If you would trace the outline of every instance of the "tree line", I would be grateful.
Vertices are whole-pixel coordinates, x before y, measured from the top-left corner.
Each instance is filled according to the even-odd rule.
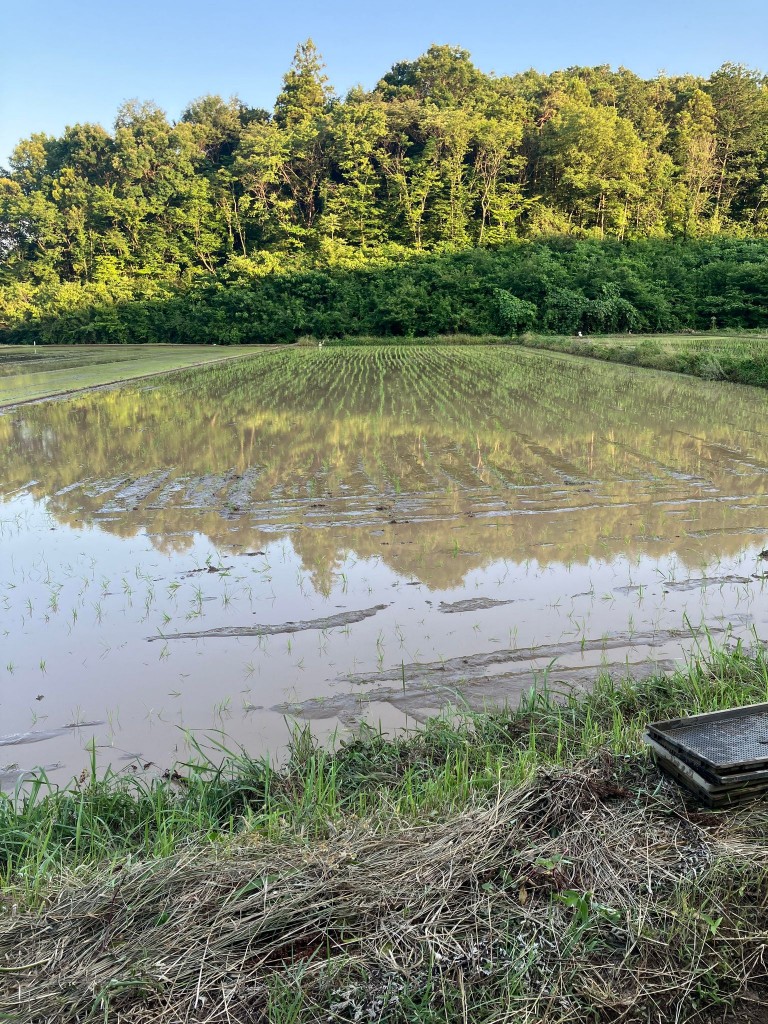
[[[240,100],[206,96],[190,104],[175,123],[152,103],[127,102],[119,109],[112,133],[95,124],[75,124],[57,138],[36,134],[18,144],[0,178],[0,325],[7,339],[74,340],[81,325],[104,340],[146,340],[152,303],[162,325],[181,317],[176,340],[268,340],[258,318],[277,323],[275,338],[300,333],[413,332],[488,329],[664,329],[704,325],[713,316],[724,326],[757,326],[753,292],[765,287],[765,248],[768,229],[768,81],[760,72],[727,63],[707,79],[691,76],[641,78],[624,68],[576,67],[546,75],[531,70],[511,76],[484,75],[461,48],[435,45],[415,61],[397,63],[370,92],[357,87],[339,99],[328,84],[320,56],[309,40],[298,48],[272,112],[250,107]],[[660,275],[676,281],[690,271],[697,282],[680,281],[688,300],[676,299]],[[726,264],[724,282],[707,268],[721,260]],[[462,311],[448,290],[464,295]]]

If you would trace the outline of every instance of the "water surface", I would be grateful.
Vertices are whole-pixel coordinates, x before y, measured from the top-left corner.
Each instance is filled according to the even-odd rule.
[[[534,682],[555,686],[588,685],[602,667],[634,676],[669,666],[701,641],[704,627],[718,640],[766,633],[765,561],[758,556],[768,541],[768,432],[763,391],[516,349],[390,348],[277,351],[166,377],[8,410],[0,416],[0,781],[5,784],[41,764],[63,779],[85,767],[91,741],[101,764],[166,766],[189,753],[189,740],[241,744],[253,753],[281,750],[292,718],[310,722],[321,739],[366,720],[390,728],[415,724],[451,701],[479,707],[516,699]]]

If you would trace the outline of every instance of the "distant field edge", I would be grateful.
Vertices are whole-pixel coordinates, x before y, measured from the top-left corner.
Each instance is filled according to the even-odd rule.
[[[297,343],[301,346],[313,345],[333,347],[346,346],[410,345],[417,346],[450,345],[474,345],[513,346],[550,351],[649,369],[680,373],[710,381],[723,381],[768,388],[768,333],[761,331],[703,331],[674,334],[622,334],[579,336],[525,334],[512,336],[456,334],[421,337],[383,337],[353,336],[327,339],[303,338]]]
[[[26,368],[22,362],[19,373],[25,377],[25,381],[0,379],[0,411],[55,398],[62,398],[79,393],[104,389],[117,385],[150,378],[164,376],[186,370],[207,366],[237,358],[246,358],[258,352],[269,351],[281,346],[258,346],[223,348],[217,353],[210,352],[210,346],[199,346],[206,354],[206,358],[189,359],[189,355],[202,355],[197,352],[179,351],[177,361],[173,360],[172,346],[160,346],[164,359],[162,365],[152,359],[120,360],[99,362],[93,367],[84,366],[55,368],[36,374],[24,374]],[[115,349],[125,350],[125,346],[105,346],[102,350]],[[142,356],[146,353],[147,346],[142,346]],[[101,345],[88,347],[102,349]]]
[[[768,334],[752,332],[721,334],[702,332],[694,334],[666,335],[615,335],[580,338],[556,336],[522,336],[511,339],[511,344],[533,349],[544,350],[655,370],[679,373],[710,381],[721,381],[764,388],[768,387]]]
[[[4,363],[13,349],[18,353],[19,372],[0,377],[0,410],[190,369],[265,352],[293,348],[482,346],[527,348],[688,375],[709,381],[719,381],[768,388],[768,332],[751,331],[689,332],[677,334],[632,334],[592,335],[585,337],[525,333],[515,336],[461,333],[411,337],[354,335],[335,338],[300,337],[296,343],[284,343],[225,346],[139,345],[37,346],[37,357],[30,346],[0,346],[0,364]],[[74,358],[85,351],[96,350],[102,355],[114,351],[115,359]],[[32,370],[38,358],[52,364],[43,368],[39,364]],[[57,366],[55,356],[61,354],[62,362]]]

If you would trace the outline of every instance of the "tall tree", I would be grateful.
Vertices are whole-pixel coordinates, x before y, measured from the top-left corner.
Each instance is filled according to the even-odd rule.
[[[768,146],[768,90],[765,76],[740,64],[726,63],[710,77],[708,91],[713,103],[718,170],[715,217],[720,221],[727,217],[733,204],[738,206],[744,187],[754,182],[759,176]]]
[[[293,202],[292,226],[296,239],[305,243],[311,243],[319,210],[320,190],[326,167],[323,145],[326,116],[333,94],[324,71],[322,59],[312,40],[308,40],[297,47],[291,67],[284,77],[282,90],[275,103],[274,122],[284,134],[287,150],[287,159],[283,166],[282,175]]]
[[[544,128],[542,146],[545,164],[548,170],[554,199],[567,214],[569,222],[581,228],[596,229],[603,238],[607,232],[624,237],[631,219],[632,207],[640,199],[646,167],[646,150],[631,123],[610,107],[594,107],[580,100],[567,100]]]
[[[385,230],[382,220],[379,195],[381,183],[377,155],[386,133],[386,116],[381,102],[364,94],[362,90],[356,89],[349,94],[345,103],[333,105],[327,119],[327,153],[330,165],[324,193],[323,233],[335,240],[339,238],[366,251],[382,240]]]

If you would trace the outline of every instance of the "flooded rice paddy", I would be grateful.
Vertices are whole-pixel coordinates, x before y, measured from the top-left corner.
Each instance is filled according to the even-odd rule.
[[[239,357],[254,350],[246,347],[224,348],[216,346],[168,345],[81,345],[32,347],[28,346],[0,346],[0,407],[106,385],[138,377],[166,373],[177,369]]]
[[[279,351],[0,412],[0,782],[7,787],[39,765],[63,781],[87,765],[92,744],[100,765],[165,767],[189,754],[191,741],[244,747],[253,754],[282,749],[292,720],[310,722],[319,739],[366,722],[388,729],[414,725],[449,703],[479,707],[516,700],[535,682],[552,686],[587,685],[604,668],[627,676],[667,667],[708,638],[764,637],[768,622],[763,551],[768,543],[768,423],[762,391],[516,349],[390,348]]]

